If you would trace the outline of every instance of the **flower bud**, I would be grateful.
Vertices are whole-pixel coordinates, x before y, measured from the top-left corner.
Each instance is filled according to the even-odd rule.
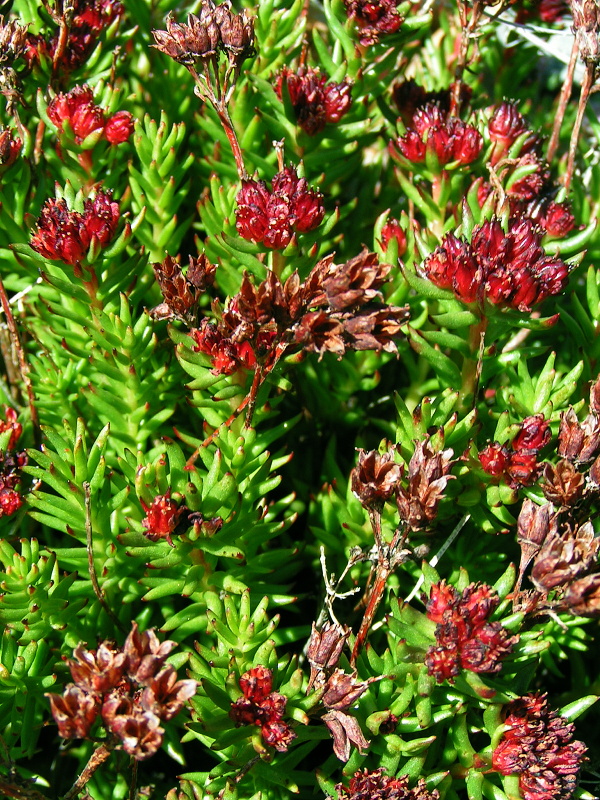
[[[66,95],[61,93],[54,97],[48,106],[47,112],[50,119],[59,130],[63,130],[66,123],[68,123],[73,133],[76,143],[79,144],[93,132],[103,130],[105,122],[104,114],[101,108],[95,105],[91,88],[87,86],[77,86]]]
[[[8,169],[16,160],[22,148],[22,142],[20,138],[13,139],[11,131],[7,129],[0,128],[0,168]]]
[[[131,113],[127,111],[119,111],[109,117],[104,126],[104,136],[111,145],[115,145],[123,143],[129,139],[134,129],[134,119]]]
[[[519,431],[512,441],[512,448],[516,451],[525,450],[537,453],[551,440],[551,432],[548,423],[542,414],[538,414],[524,419],[522,423]]]

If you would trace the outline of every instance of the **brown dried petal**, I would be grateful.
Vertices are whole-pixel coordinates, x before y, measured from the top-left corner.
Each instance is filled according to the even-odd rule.
[[[563,536],[555,535],[547,538],[534,563],[531,578],[537,589],[548,591],[572,581],[590,570],[596,559],[600,542],[600,538],[596,538],[592,524],[588,522]]]
[[[438,452],[433,451],[427,439],[416,443],[415,451],[409,463],[408,476],[409,480],[407,488],[399,486],[397,496],[397,503],[400,516],[414,531],[426,527],[436,516],[439,503],[444,495],[444,491],[448,482],[453,476],[448,474],[454,462],[452,460],[453,451],[449,449]]]
[[[168,721],[179,712],[187,700],[194,696],[198,683],[193,680],[177,680],[177,673],[173,667],[168,666],[155,677],[149,680],[141,696],[142,707],[154,713],[164,721]]]
[[[357,682],[355,676],[344,673],[343,670],[336,669],[327,681],[322,699],[323,704],[328,708],[343,711],[347,710],[366,690],[372,679],[365,682]]]
[[[568,608],[570,612],[576,615],[596,618],[600,617],[600,573],[595,573],[573,582],[567,588],[562,602],[564,606]]]
[[[176,644],[173,640],[167,640],[161,643],[152,629],[140,633],[137,623],[133,622],[131,631],[124,642],[123,651],[126,661],[126,666],[129,676],[133,678],[140,683],[145,683],[150,679],[154,678],[161,669],[168,655]]]
[[[392,266],[388,264],[380,264],[377,255],[364,249],[361,253],[342,265],[332,265],[327,276],[323,282],[323,286],[330,306],[335,310],[339,311],[362,305],[380,295],[378,289],[385,282]]]
[[[119,690],[115,690],[106,696],[102,705],[102,718],[107,728],[111,728],[114,720],[116,716],[126,716],[132,713],[133,709],[133,700],[129,694]]]
[[[322,354],[326,352],[332,352],[341,357],[345,352],[345,345],[343,337],[343,326],[339,321],[331,317],[325,311],[312,311],[303,315],[295,330],[295,342],[301,344],[305,350]]]
[[[155,714],[135,707],[133,713],[126,716],[118,716],[114,718],[111,728],[112,732],[121,739],[123,749],[137,760],[144,760],[154,755],[161,746],[164,730],[160,726],[160,720]]]
[[[531,560],[538,551],[548,536],[556,536],[558,531],[557,526],[557,514],[553,512],[552,503],[547,503],[540,507],[526,497],[518,518],[517,541],[521,548],[521,562],[520,566],[521,574],[524,572]]]
[[[401,332],[401,326],[408,318],[408,312],[406,307],[388,306],[374,310],[363,310],[344,320],[344,330],[349,338],[348,347],[357,350],[371,350],[397,353],[397,348],[395,340]]]
[[[333,710],[321,717],[329,729],[333,739],[333,745],[336,756],[343,762],[347,762],[350,756],[351,745],[355,746],[361,753],[368,748],[369,743],[365,738],[356,719],[353,717],[337,710]]]
[[[546,498],[556,505],[566,507],[574,504],[582,497],[585,486],[585,477],[577,471],[571,462],[563,459],[555,466],[549,463],[545,466],[543,474],[544,480],[541,484],[541,488]]]
[[[402,469],[394,460],[394,455],[393,451],[381,454],[377,451],[365,451],[360,448],[357,466],[351,471],[351,489],[365,507],[379,506],[391,497],[397,484],[402,476]]]
[[[584,421],[580,424],[573,407],[568,410],[561,415],[559,434],[559,444],[558,451],[559,455],[577,463],[584,463],[590,461],[597,453],[600,447],[600,419],[591,413]]]
[[[54,719],[58,726],[60,737],[67,739],[77,739],[87,737],[89,731],[97,716],[99,708],[99,697],[95,694],[72,684],[68,684],[63,695],[55,694],[46,695],[50,701],[51,709]]]
[[[351,632],[347,626],[340,626],[327,621],[319,631],[313,621],[312,631],[307,650],[307,658],[311,668],[311,673],[307,690],[308,694],[319,675],[321,684],[324,680],[322,673],[325,669],[334,668],[337,664],[344,646]]]
[[[125,655],[107,642],[102,642],[96,651],[87,651],[80,643],[75,649],[73,653],[75,661],[67,661],[74,683],[88,691],[103,694],[116,687],[122,679],[125,669]]]

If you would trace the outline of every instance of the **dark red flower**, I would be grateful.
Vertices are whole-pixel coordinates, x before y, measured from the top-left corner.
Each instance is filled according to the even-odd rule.
[[[5,419],[0,419],[0,434],[1,434],[11,429],[11,435],[7,445],[6,450],[13,450],[15,447],[22,433],[22,426],[18,421],[18,416],[16,410],[11,407],[7,407],[5,411]]]
[[[127,111],[119,111],[109,117],[104,126],[104,136],[111,145],[116,145],[127,141],[133,132],[135,122],[131,113]]]
[[[361,33],[360,42],[364,45],[371,45],[377,43],[381,35],[389,34],[397,32],[403,23],[403,19],[398,12],[394,0],[344,0],[348,16],[355,21]]]
[[[528,450],[538,452],[551,440],[551,432],[548,423],[542,414],[526,417],[521,424],[521,428],[512,441],[512,448],[515,450]]]
[[[70,211],[65,200],[48,199],[42,208],[35,231],[30,242],[32,248],[46,258],[61,261],[70,265],[75,265],[80,263],[87,253],[90,242],[90,237],[88,233],[84,216],[78,212]]]
[[[457,297],[464,302],[471,302],[483,295],[494,305],[509,306],[525,312],[548,297],[560,293],[566,285],[569,269],[561,259],[546,256],[541,245],[542,234],[529,219],[512,220],[506,233],[497,219],[485,222],[473,230],[470,244],[464,243],[451,233],[443,237],[442,244],[424,262],[423,271],[430,280],[441,288],[452,288]]]
[[[215,324],[203,319],[200,328],[191,330],[191,334],[195,340],[196,344],[194,348],[197,352],[203,352],[211,357],[213,374],[229,375],[241,368],[250,369],[256,365],[256,355],[249,342],[236,342],[229,338],[222,335]]]
[[[572,231],[575,226],[575,219],[571,211],[568,203],[564,202],[560,203],[551,200],[545,207],[537,221],[549,236],[556,238],[562,238]]]
[[[392,218],[388,220],[382,228],[381,233],[381,242],[383,250],[386,250],[391,240],[396,240],[398,247],[398,256],[400,257],[406,252],[407,244],[407,237],[405,232],[397,220]]]
[[[283,69],[277,80],[275,88],[278,96],[282,97],[282,86],[285,82],[299,126],[310,135],[314,135],[322,131],[327,123],[337,123],[348,110],[352,102],[351,93],[351,82],[347,79],[339,83],[327,82],[326,75],[321,75],[320,70],[302,66],[295,74],[287,68]]]
[[[239,684],[245,698],[253,702],[258,703],[265,699],[272,692],[272,670],[260,665],[246,672],[240,677]]]
[[[22,148],[22,142],[20,138],[14,139],[10,130],[0,128],[0,168],[8,168],[15,162]]]
[[[355,772],[347,788],[340,784],[336,785],[339,800],[438,800],[440,794],[436,789],[431,792],[427,791],[425,779],[420,778],[414,787],[409,787],[409,779],[407,775],[402,775],[395,777],[385,775],[383,767],[372,771],[364,770]]]
[[[0,489],[0,516],[9,516],[17,512],[23,503],[23,497],[16,490],[4,487]]]
[[[518,637],[511,637],[499,623],[488,621],[499,602],[499,598],[490,586],[477,583],[469,585],[460,593],[444,582],[432,586],[430,599],[427,605],[427,617],[438,624],[435,632],[436,644],[428,649],[425,661],[429,674],[435,677],[437,681],[452,680],[463,668],[479,673],[495,673],[501,669],[501,660],[510,652]]]
[[[184,505],[180,505],[170,497],[170,490],[164,495],[157,495],[149,506],[140,497],[140,502],[147,516],[142,520],[142,524],[146,529],[143,534],[152,541],[164,539],[171,545],[173,545],[171,537],[175,532],[184,515],[189,509]]]
[[[92,133],[104,129],[104,114],[101,108],[95,105],[91,88],[87,86],[77,86],[66,95],[61,93],[54,97],[48,106],[47,113],[54,125],[62,131],[67,123],[74,136],[76,143],[79,144]]]
[[[113,239],[119,221],[120,213],[119,204],[113,200],[110,192],[99,190],[93,199],[87,199],[84,204],[84,220],[87,233],[90,239],[95,238],[100,245],[104,247]]]
[[[435,158],[441,167],[454,162],[461,165],[470,164],[478,158],[483,146],[483,138],[476,128],[445,112],[437,104],[428,104],[414,112],[411,129],[392,144],[392,154],[395,148],[407,159],[413,163],[423,163],[428,155]]]
[[[425,261],[422,268],[428,279],[441,288],[446,289],[451,289],[462,302],[469,303],[476,301],[482,280],[482,271],[469,245],[452,234],[447,234],[444,238],[442,243]]]
[[[519,486],[528,486],[533,484],[537,479],[541,470],[541,466],[538,462],[536,452],[526,450],[513,452],[510,455],[509,463],[506,469],[506,473],[509,484],[515,488]]]
[[[302,233],[313,230],[321,223],[325,212],[322,195],[317,191],[308,188],[307,180],[298,177],[294,167],[287,167],[273,177],[272,190],[268,190],[264,182],[251,179],[244,181],[237,197],[236,226],[239,234],[247,240],[263,244],[270,249],[284,249],[291,241],[294,231]]]
[[[482,467],[487,473],[495,477],[503,476],[510,461],[510,451],[507,447],[495,442],[486,447],[479,453],[478,457]]]
[[[493,752],[492,763],[494,769],[504,775],[519,774],[519,790],[524,800],[568,800],[576,789],[577,775],[585,758],[586,748],[582,741],[573,740],[574,726],[556,712],[549,709],[545,695],[529,695],[517,699],[508,706],[503,737]]]

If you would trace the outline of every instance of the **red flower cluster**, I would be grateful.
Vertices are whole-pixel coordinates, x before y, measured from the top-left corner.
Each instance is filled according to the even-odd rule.
[[[164,662],[176,643],[172,641],[159,642],[153,630],[140,633],[134,624],[122,648],[109,641],[102,642],[96,651],[85,650],[81,644],[74,650],[74,660],[67,661],[74,683],[68,684],[63,694],[48,694],[53,715],[62,738],[87,738],[94,723],[100,718],[104,727],[121,741],[121,747],[139,761],[150,757],[160,748],[164,731],[160,724],[171,719],[180,711],[186,701],[195,694],[197,683],[193,680],[177,680],[176,670]]]
[[[61,73],[65,74],[77,69],[85,63],[93,50],[100,35],[115,19],[123,14],[123,5],[117,0],[74,0],[74,12],[69,30],[67,44],[59,63]],[[30,62],[38,59],[42,54],[54,61],[60,37],[58,30],[48,42],[42,35],[28,34],[28,58]]]
[[[541,414],[524,418],[520,429],[510,445],[501,445],[497,442],[490,444],[479,453],[479,459],[482,467],[489,474],[495,477],[504,479],[514,488],[531,485],[538,478],[541,467],[537,460],[538,452],[550,441],[551,433],[548,423]]]
[[[54,97],[48,107],[47,112],[50,119],[60,130],[64,130],[65,124],[69,124],[77,144],[81,144],[90,134],[101,131],[103,136],[111,145],[116,145],[126,141],[133,131],[134,122],[131,114],[126,111],[117,112],[107,119],[102,109],[94,104],[92,88],[86,86],[77,86],[65,95],[61,93]]]
[[[13,452],[22,432],[22,426],[18,421],[16,411],[10,407],[5,410],[5,419],[0,420],[0,434],[11,431],[10,437],[5,451],[0,451],[0,517],[13,515],[23,505],[23,497],[17,489],[22,477],[21,468],[27,465],[28,459],[25,451],[19,452]]]
[[[441,167],[449,164],[466,165],[470,164],[478,158],[483,146],[483,138],[477,129],[444,111],[439,105],[431,103],[415,111],[410,128],[405,135],[390,144],[390,150],[393,157],[398,154],[413,163],[423,163],[428,159],[435,158]]]
[[[321,75],[320,70],[301,66],[295,74],[285,67],[278,77],[275,87],[278,97],[282,99],[282,87],[285,82],[299,126],[308,134],[312,136],[322,131],[327,123],[337,123],[346,113],[352,104],[351,91],[351,81],[346,78],[340,83],[327,82],[327,76]]]
[[[372,45],[379,41],[380,36],[397,32],[400,28],[404,20],[398,12],[396,3],[392,0],[344,0],[348,17],[355,21],[360,31],[360,44],[365,45]]]
[[[272,691],[272,671],[262,666],[258,666],[248,671],[241,676],[239,682],[243,695],[231,705],[230,716],[237,726],[246,725],[256,725],[260,727],[263,741],[280,752],[286,752],[296,735],[293,730],[283,719],[287,698],[283,695]]]
[[[430,105],[436,105],[445,115],[450,113],[452,102],[452,96],[456,89],[456,84],[451,84],[449,88],[436,91],[428,91],[413,79],[395,82],[392,88],[392,97],[399,111],[400,117],[407,128],[411,128],[416,111]],[[458,88],[460,106],[466,106],[470,101],[472,94],[472,89],[462,82]]]
[[[237,196],[236,223],[237,231],[244,239],[261,244],[270,249],[284,249],[290,242],[294,232],[302,233],[312,231],[321,223],[325,212],[321,193],[313,189],[309,189],[306,180],[298,177],[296,169],[291,166],[285,168],[274,176],[270,191],[264,181],[249,179],[242,182],[242,187]]]
[[[574,726],[556,712],[549,709],[546,695],[529,695],[517,699],[508,706],[504,725],[508,727],[493,754],[492,761],[493,768],[504,775],[518,774],[520,793],[524,800],[568,800],[576,789],[577,776],[587,749],[582,741],[573,740]]]
[[[431,792],[427,791],[425,779],[420,778],[414,787],[409,787],[409,779],[407,775],[397,777],[385,776],[383,767],[372,771],[365,770],[356,772],[350,781],[348,788],[344,787],[341,783],[335,786],[338,793],[338,800],[438,800],[439,793],[436,789]]]
[[[489,618],[499,603],[499,599],[490,586],[476,583],[468,585],[461,593],[443,581],[432,586],[427,608],[427,617],[437,624],[435,635],[437,644],[429,648],[425,661],[429,674],[434,676],[438,682],[453,679],[463,668],[479,673],[495,673],[501,669],[500,660],[508,654],[517,640],[517,636],[511,637],[499,622],[488,622]]]
[[[20,138],[13,139],[11,131],[7,129],[0,128],[0,168],[6,169],[12,165],[16,160],[22,148],[22,142]]]
[[[488,122],[489,137],[494,146],[490,158],[492,165],[496,166],[500,161],[508,156],[510,148],[521,138],[517,160],[510,167],[515,171],[527,168],[526,174],[517,180],[508,180],[506,189],[511,216],[516,218],[522,216],[535,222],[552,237],[563,237],[575,227],[575,220],[567,203],[558,203],[553,200],[556,190],[550,179],[550,172],[540,153],[541,140],[529,127],[527,122],[517,109],[515,104],[505,101],[495,108]],[[492,191],[492,185],[484,181],[478,188],[478,199],[481,206]]]
[[[423,270],[427,278],[440,288],[451,289],[459,300],[466,303],[483,302],[485,298],[494,305],[507,306],[523,311],[530,311],[532,307],[548,297],[560,293],[566,285],[569,269],[562,260],[546,255],[541,244],[541,234],[530,219],[511,220],[506,234],[499,220],[493,219],[475,227],[470,244],[450,233],[443,237],[442,244],[424,261]]]
[[[211,357],[213,374],[229,375],[240,369],[253,369],[256,365],[256,353],[248,341],[239,342],[230,337],[224,336],[214,324],[204,319],[198,328],[191,331],[197,345],[193,348],[198,352],[203,352]]]
[[[94,241],[101,246],[107,246],[114,236],[119,219],[119,204],[113,200],[110,193],[99,189],[94,199],[85,200],[83,213],[69,210],[65,200],[48,199],[43,207],[30,243],[32,248],[46,258],[61,261],[70,265],[78,265],[86,256],[90,246]]]

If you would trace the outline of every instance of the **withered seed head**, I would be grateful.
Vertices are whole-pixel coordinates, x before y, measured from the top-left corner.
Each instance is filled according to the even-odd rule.
[[[568,586],[562,601],[562,605],[570,611],[570,613],[581,616],[597,618],[600,617],[600,573],[595,573],[575,581]]]
[[[582,497],[585,487],[585,480],[584,475],[577,471],[571,462],[563,459],[556,465],[547,463],[543,471],[544,481],[541,486],[545,497],[557,506],[567,507],[574,504]]]
[[[593,414],[588,415],[582,424],[580,423],[572,406],[568,411],[562,413],[558,437],[559,441],[558,454],[565,458],[576,463],[587,463],[595,457],[600,449],[600,418]]]
[[[307,658],[311,668],[311,673],[307,690],[307,694],[316,682],[321,684],[325,682],[324,670],[336,667],[345,644],[351,632],[347,626],[342,627],[327,621],[319,631],[313,621],[312,631],[307,650]]]
[[[600,546],[600,538],[595,536],[594,529],[590,521],[572,530],[567,527],[567,532],[561,536],[557,534],[548,537],[535,560],[531,576],[533,582],[536,588],[546,592],[571,582],[592,569],[596,561],[598,550]]]
[[[385,501],[389,500],[402,474],[401,466],[394,462],[394,450],[382,454],[377,451],[365,451],[361,449],[359,453],[357,466],[351,471],[351,487],[353,492],[358,498],[365,508],[374,507],[381,507]]]

